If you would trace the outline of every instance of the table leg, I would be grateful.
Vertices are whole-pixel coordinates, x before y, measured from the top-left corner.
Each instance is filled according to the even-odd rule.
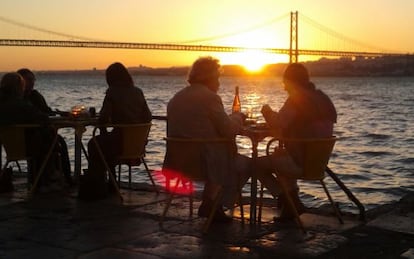
[[[79,178],[81,173],[81,148],[82,144],[81,141],[82,141],[80,136],[77,134],[75,134],[75,156],[74,175],[74,180],[75,182],[79,182]]]
[[[258,142],[254,140],[252,142],[252,158],[253,168],[251,178],[251,195],[250,200],[251,198],[250,207],[250,224],[251,226],[256,225],[257,221],[256,216],[257,214],[256,209],[257,211],[256,205],[257,207],[257,175],[256,171],[257,163],[258,151],[257,146],[258,148]]]

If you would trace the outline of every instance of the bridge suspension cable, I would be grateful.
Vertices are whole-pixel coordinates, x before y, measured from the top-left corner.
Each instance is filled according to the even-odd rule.
[[[184,44],[197,43],[216,40],[226,38],[240,34],[250,32],[269,25],[280,21],[287,18],[290,14],[288,13],[283,15],[282,15],[272,19],[243,29],[228,33],[225,33],[217,35],[195,39],[176,42],[173,42],[173,44]]]
[[[41,32],[46,33],[57,36],[69,38],[67,39],[74,39],[90,41],[95,41],[98,39],[95,39],[79,36],[63,33],[47,29],[45,29],[31,25],[20,22],[1,16],[0,17],[0,21],[20,27]]]
[[[357,40],[344,35],[326,26],[321,24],[310,18],[305,15],[301,14],[301,21],[303,21],[324,33],[325,33],[333,37],[346,43],[352,44],[353,46],[362,47],[362,48],[372,50],[376,52],[394,52],[396,51],[386,50],[385,49],[380,47],[367,44]]]

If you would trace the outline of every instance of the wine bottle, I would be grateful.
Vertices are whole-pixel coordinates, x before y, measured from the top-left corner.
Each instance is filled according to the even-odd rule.
[[[241,112],[241,104],[239,94],[239,88],[237,85],[235,88],[235,94],[232,107],[232,113]]]

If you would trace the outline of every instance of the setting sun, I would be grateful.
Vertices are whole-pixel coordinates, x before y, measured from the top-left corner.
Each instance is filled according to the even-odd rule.
[[[235,46],[247,48],[245,51],[228,53],[217,53],[216,56],[220,59],[222,64],[231,65],[241,65],[248,71],[253,73],[255,72],[259,72],[265,65],[270,64],[285,62],[288,58],[284,55],[269,53],[262,50],[259,48],[275,48],[285,46],[287,45],[277,34],[268,32],[269,30],[262,29],[238,34],[227,38],[217,44],[226,46]]]
[[[267,53],[260,50],[248,50],[244,52],[232,53],[223,53],[217,54],[222,64],[242,65],[247,71],[252,72],[259,72],[265,65],[274,63],[285,62],[285,58],[283,56],[274,54]]]

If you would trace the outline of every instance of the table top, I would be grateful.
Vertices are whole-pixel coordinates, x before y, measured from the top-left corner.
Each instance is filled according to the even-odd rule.
[[[97,125],[98,123],[98,117],[82,116],[78,117],[66,116],[51,116],[53,117],[49,117],[49,119],[50,125],[58,127],[75,127],[80,126]]]
[[[252,124],[243,126],[243,128],[240,134],[240,135],[249,137],[253,140],[255,140],[259,141],[267,137],[276,136],[275,132],[265,123],[255,123],[257,124]]]

